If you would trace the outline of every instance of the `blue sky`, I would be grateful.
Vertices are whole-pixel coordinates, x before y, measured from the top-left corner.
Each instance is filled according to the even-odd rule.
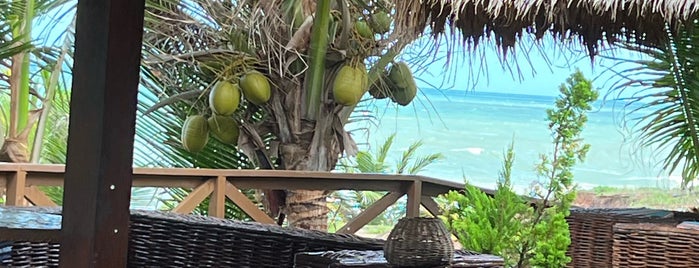
[[[464,48],[459,44],[455,45],[458,50],[454,53],[448,68],[445,68],[447,39],[441,39],[437,53],[427,58],[421,58],[419,66],[413,68],[419,87],[458,90],[473,90],[481,92],[491,92],[554,96],[558,94],[558,87],[577,67],[589,78],[595,80],[593,85],[605,93],[610,89],[613,76],[607,69],[612,66],[616,69],[622,69],[630,65],[615,66],[618,62],[597,56],[593,67],[585,49],[578,44],[571,46],[561,46],[559,42],[555,42],[548,36],[535,45],[530,36],[525,36],[512,53],[508,53],[507,66],[521,68],[518,76],[516,70],[508,70],[503,65],[497,48],[489,41],[483,41],[475,52],[462,53]],[[35,38],[47,39],[47,42],[60,44],[60,36],[72,18],[73,12],[64,15],[66,8],[54,12],[58,14],[63,14],[58,23],[50,19],[37,22],[36,28],[45,30],[34,32]],[[424,37],[405,50],[402,57],[408,59],[426,48],[432,48],[433,43],[429,37]],[[619,57],[629,59],[639,59],[640,55],[619,49],[612,49],[612,53]],[[602,55],[612,55],[604,51]],[[46,23],[53,26],[46,28]],[[624,96],[633,92],[629,90]]]
[[[424,71],[416,71],[415,77],[418,81],[418,86],[422,88],[430,88],[435,87],[444,89],[465,90],[472,90],[484,92],[510,93],[553,96],[558,94],[558,86],[577,68],[585,74],[588,79],[594,79],[593,85],[605,94],[611,87],[616,78],[609,69],[620,70],[630,67],[630,64],[621,64],[617,61],[602,57],[596,57],[593,65],[587,51],[579,45],[575,45],[564,47],[559,42],[555,42],[549,37],[545,38],[535,46],[533,41],[526,38],[515,48],[514,53],[508,53],[506,60],[507,64],[503,65],[498,49],[490,42],[483,42],[476,52],[463,54],[463,48],[453,55],[450,66],[445,71],[446,55],[446,48],[440,48],[437,54],[431,58],[432,62],[426,65]],[[626,59],[642,59],[640,54],[617,48],[611,49],[607,48],[601,54],[607,56],[613,56]],[[431,44],[423,40],[412,47],[404,57],[409,58],[412,50],[418,50]],[[633,92],[629,90],[621,96],[627,96]],[[520,67],[519,70],[509,69],[505,66],[512,68]],[[443,39],[441,47],[446,47]],[[475,74],[480,70],[480,75]]]

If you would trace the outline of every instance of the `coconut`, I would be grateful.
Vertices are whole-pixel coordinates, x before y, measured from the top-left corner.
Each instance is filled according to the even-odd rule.
[[[411,71],[407,64],[407,63],[401,61],[393,64],[390,69],[388,78],[399,88],[407,88],[409,83],[413,78]]]
[[[355,23],[355,28],[358,34],[363,37],[366,38],[373,38],[374,33],[373,33],[371,28],[369,26],[366,21],[360,20]]]
[[[380,79],[375,82],[369,87],[369,91],[370,95],[376,99],[383,99],[388,97],[389,93],[389,89],[387,83],[381,79]]]
[[[417,93],[417,88],[416,86],[413,82],[412,84],[405,88],[397,88],[392,92],[391,99],[395,102],[403,106],[405,106],[409,104],[415,97]]]
[[[200,115],[193,115],[186,118],[182,128],[181,135],[181,141],[183,146],[186,151],[193,153],[197,153],[201,151],[206,145],[208,141],[209,137],[209,129],[207,121],[205,117]]]
[[[224,115],[228,116],[233,114],[237,109],[239,105],[240,101],[240,91],[239,86],[228,81],[218,81],[214,86],[209,95],[209,105],[212,110],[215,114]]]
[[[417,87],[411,71],[408,65],[404,62],[399,62],[393,64],[390,70],[387,83],[389,84],[392,92],[391,99],[395,102],[403,106],[407,105],[415,98],[417,91]]]
[[[333,95],[336,102],[342,105],[349,106],[356,105],[360,100],[363,94],[366,92],[368,83],[367,78],[367,72],[365,66],[360,64],[356,68],[348,65],[342,66],[335,78],[333,88]]]
[[[239,135],[239,129],[238,125],[234,119],[230,117],[218,115],[212,115],[208,120],[208,126],[213,136],[223,143],[233,145],[237,143]]]
[[[392,20],[389,14],[383,11],[380,11],[372,15],[371,19],[371,27],[375,33],[383,34],[387,33],[390,29],[390,27]]]
[[[270,84],[266,76],[259,72],[255,71],[251,71],[242,77],[239,82],[240,89],[241,89],[245,98],[251,102],[257,105],[261,105],[266,103],[269,99],[271,95],[271,91]]]

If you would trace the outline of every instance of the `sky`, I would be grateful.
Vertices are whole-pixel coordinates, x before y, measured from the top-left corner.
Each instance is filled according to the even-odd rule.
[[[446,52],[449,40],[442,38],[436,51],[432,37],[424,37],[405,49],[402,57],[414,60],[412,68],[419,88],[436,88],[454,90],[473,90],[483,92],[490,92],[553,96],[558,94],[557,87],[577,68],[585,74],[587,78],[593,79],[593,86],[606,93],[612,86],[613,74],[608,68],[620,69],[628,65],[616,66],[620,62],[597,57],[593,65],[584,48],[579,45],[563,47],[548,36],[536,44],[529,36],[525,35],[513,52],[508,53],[505,66],[500,61],[502,57],[492,42],[483,41],[476,51],[464,53],[463,46],[456,45],[458,50],[452,54],[447,68]],[[59,22],[49,19],[37,22],[36,28],[45,30],[34,32],[35,38],[45,39],[50,43],[60,44],[62,31],[71,22],[74,12],[66,12],[70,6],[54,12],[59,15]],[[618,57],[628,59],[640,59],[640,55],[619,49],[614,49],[609,52],[603,51],[601,55]],[[425,56],[424,51],[431,51],[432,54]],[[621,96],[629,96],[630,91]],[[514,69],[506,69],[506,65]],[[45,27],[48,23],[52,27]]]
[[[595,57],[594,64],[588,55],[586,50],[579,45],[575,46],[563,47],[548,36],[536,44],[531,38],[526,36],[513,52],[509,52],[505,59],[506,65],[501,62],[502,57],[497,48],[490,42],[485,42],[474,52],[464,54],[461,47],[458,52],[453,54],[449,67],[445,69],[446,59],[446,44],[445,40],[440,41],[441,46],[434,55],[414,66],[415,77],[420,88],[435,88],[455,90],[472,90],[484,92],[513,93],[520,94],[554,96],[558,94],[557,88],[577,68],[589,79],[593,79],[593,86],[597,88],[602,92],[606,92],[613,87],[613,83],[617,81],[612,70],[621,70],[634,65],[620,63],[622,62],[608,58],[615,57],[626,59],[643,59],[640,54],[619,48],[606,48],[599,54],[603,57]],[[404,53],[403,57],[408,58],[413,57],[417,52],[433,46],[433,42],[426,38],[417,42]],[[628,97],[632,92],[622,92],[622,97]]]

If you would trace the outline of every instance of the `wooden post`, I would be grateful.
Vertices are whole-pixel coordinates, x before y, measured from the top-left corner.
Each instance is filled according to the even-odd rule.
[[[26,178],[27,172],[23,170],[17,170],[14,174],[9,176],[9,180],[7,184],[7,191],[5,204],[9,206],[25,206],[25,190]]]
[[[227,180],[225,176],[218,176],[214,183],[214,188],[210,198],[208,212],[209,216],[221,218],[225,218],[225,214],[226,188]]]
[[[419,217],[419,211],[421,202],[422,194],[422,180],[417,179],[413,182],[412,182],[407,192],[407,200],[406,217],[412,218],[415,217]]]
[[[132,179],[133,147],[143,28],[144,0],[78,0],[76,25],[75,48],[68,142],[63,214],[61,238],[60,266],[73,268],[92,267],[127,267],[128,230],[130,214],[129,208]]]

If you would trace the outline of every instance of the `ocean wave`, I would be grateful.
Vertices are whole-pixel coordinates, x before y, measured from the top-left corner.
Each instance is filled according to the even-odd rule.
[[[465,148],[460,148],[452,149],[449,151],[456,152],[468,152],[475,155],[479,155],[485,150],[484,148],[476,147],[467,147]]]

